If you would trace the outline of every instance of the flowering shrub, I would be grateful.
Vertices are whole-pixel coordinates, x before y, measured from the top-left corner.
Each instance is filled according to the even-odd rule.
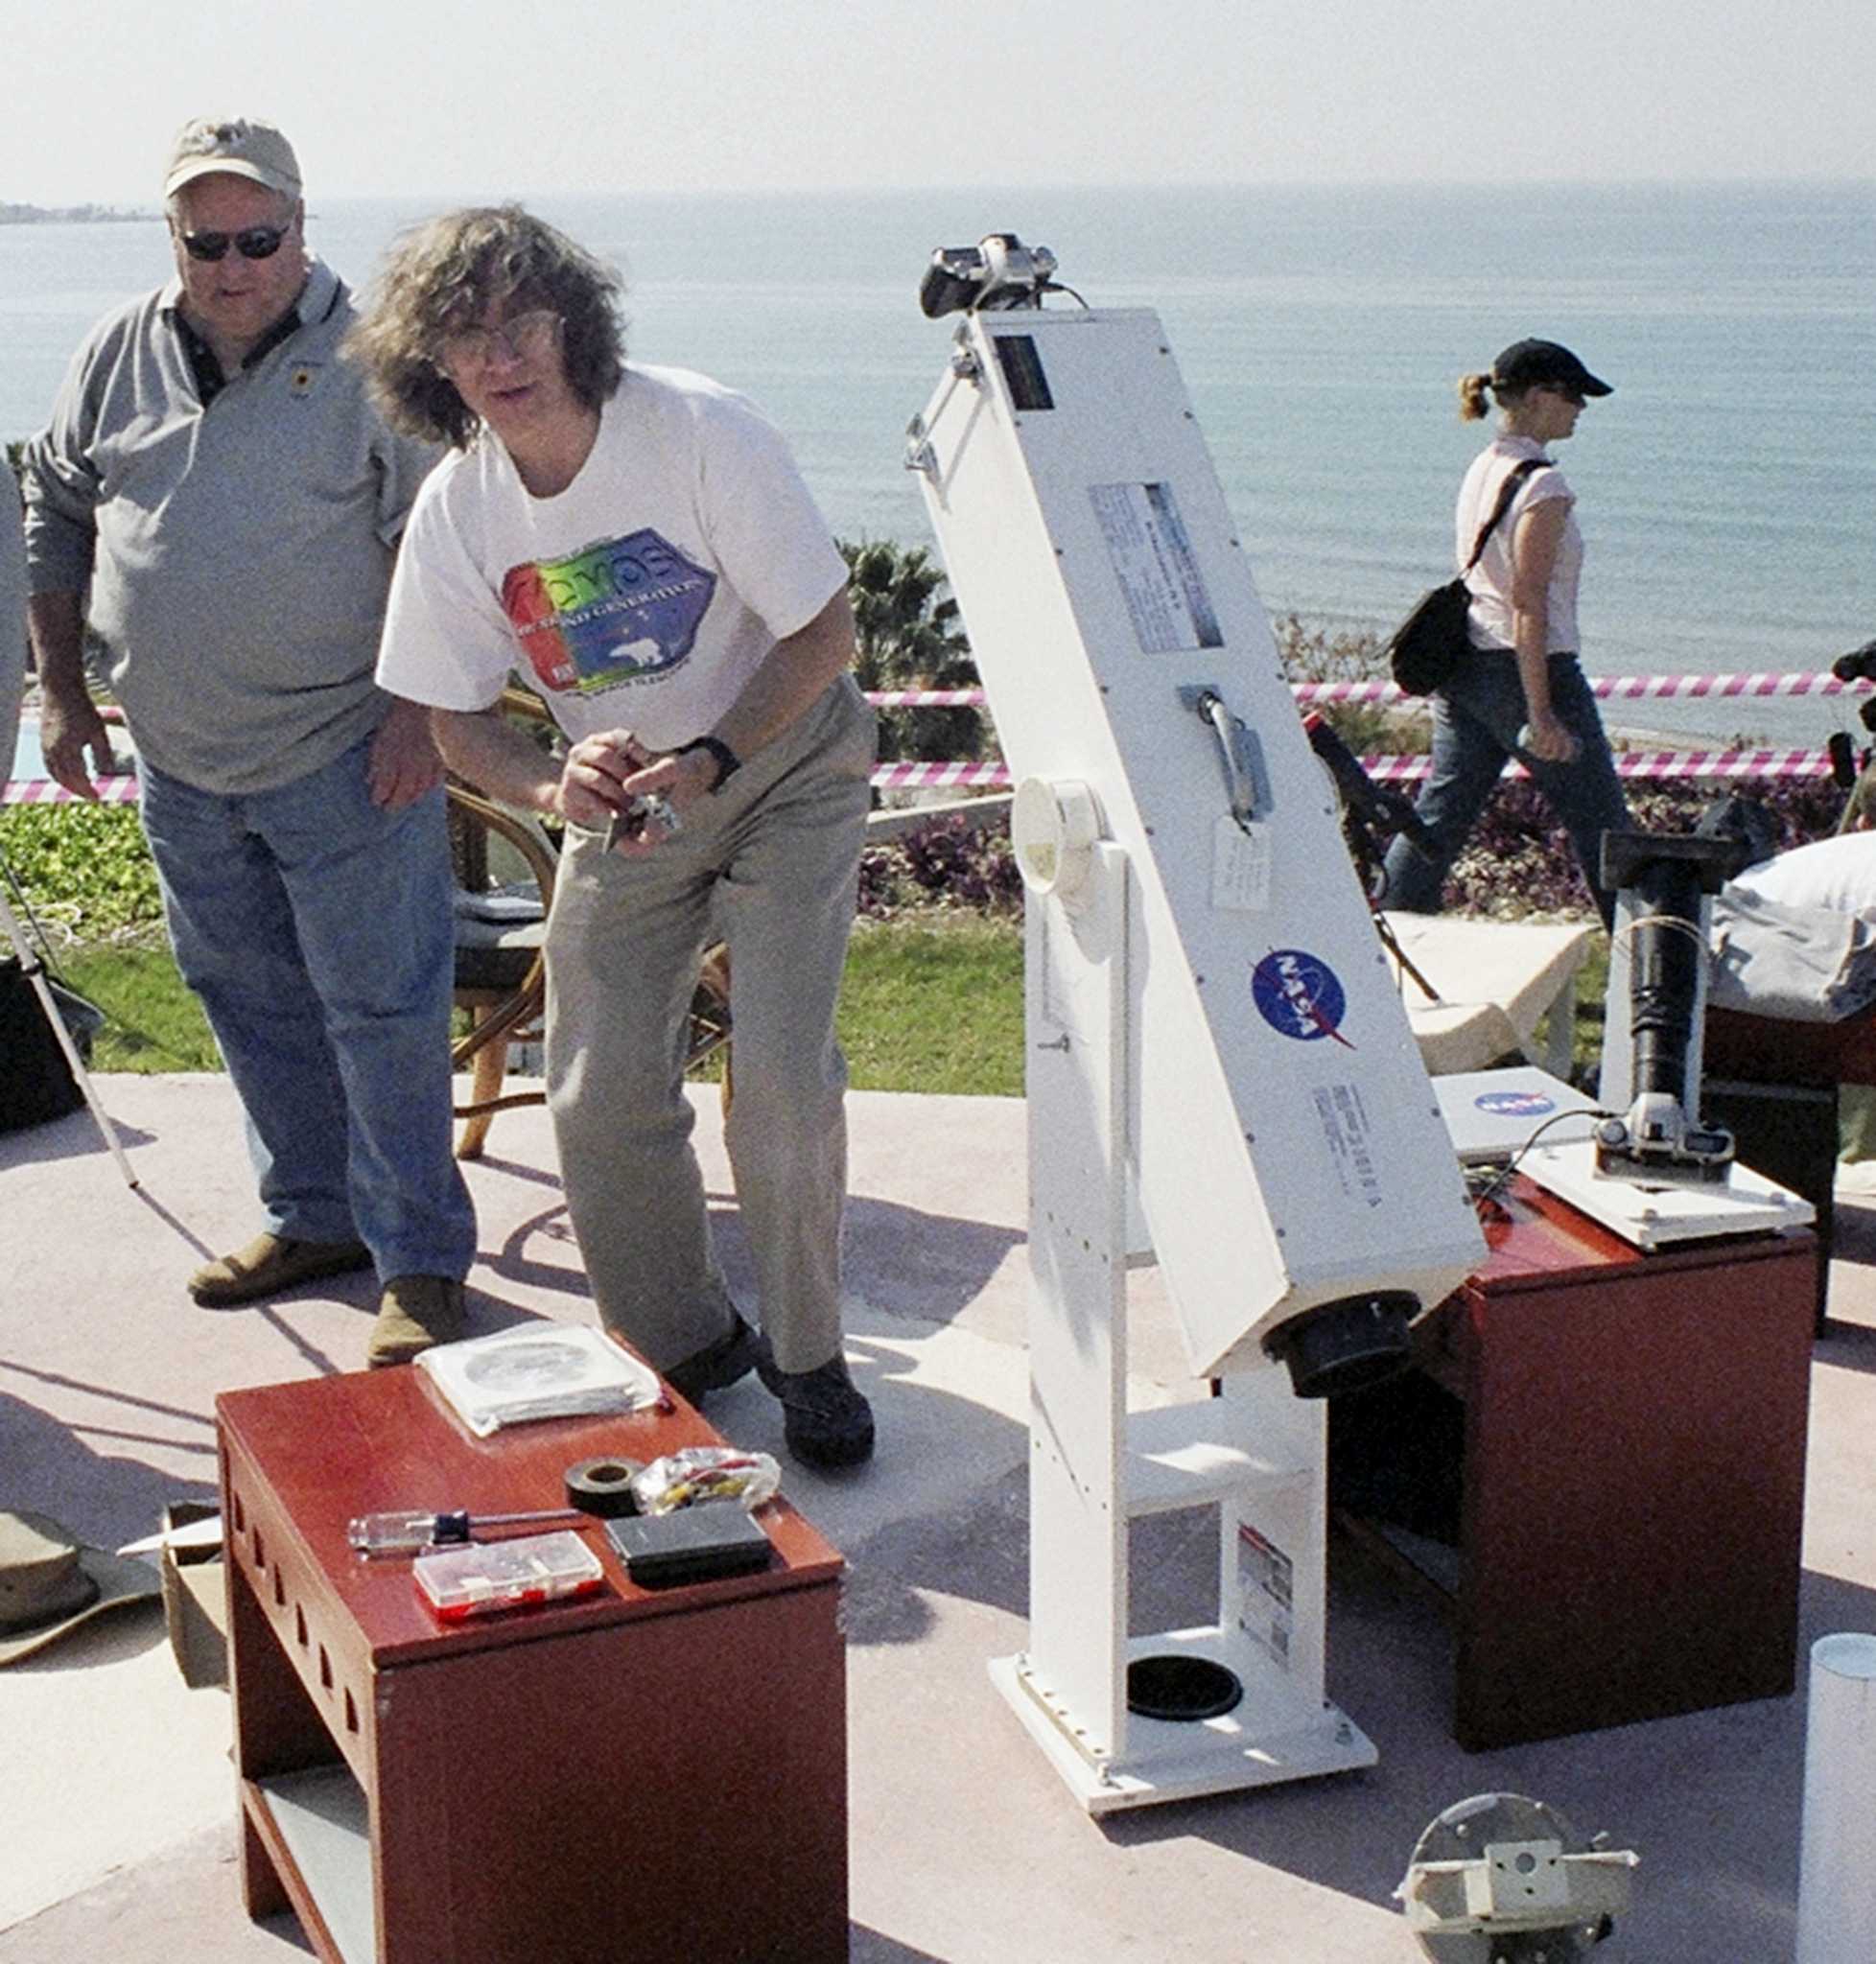
[[[858,911],[862,917],[884,920],[908,907],[947,906],[998,916],[1016,916],[1021,910],[1021,885],[1008,833],[1007,816],[976,829],[955,815],[933,820],[898,837],[866,847],[860,860]]]
[[[1367,630],[1342,631],[1307,626],[1293,613],[1274,619],[1271,624],[1283,672],[1290,684],[1385,681],[1390,673],[1384,645],[1376,634]],[[1353,752],[1424,753],[1429,743],[1429,724],[1422,706],[1345,703],[1314,706]]]
[[[1445,889],[1445,904],[1453,910],[1497,918],[1591,914],[1593,906],[1565,834],[1528,782],[1502,783],[1454,865]],[[1768,783],[1749,781],[1629,786],[1629,798],[1634,829],[1655,832],[1691,833],[1710,805],[1730,793],[1751,799],[1770,810],[1780,825],[1780,851],[1832,833],[1843,803],[1843,792],[1829,781],[1789,780]]]
[[[1588,916],[1594,911],[1564,831],[1528,783],[1502,783],[1455,864],[1444,893],[1449,909],[1482,917]],[[1012,918],[1021,913],[1021,884],[1009,840],[1006,816],[979,829],[950,815],[864,849],[860,864],[858,913],[869,919],[888,919],[907,909],[945,907]],[[1735,792],[1768,807],[1779,823],[1781,851],[1834,831],[1844,794],[1826,781],[1785,781],[1770,784],[1749,782],[1630,786],[1630,810],[1635,829],[1665,833],[1691,832],[1710,805]]]
[[[73,935],[97,940],[154,930],[161,919],[160,894],[135,809],[124,805],[66,803],[56,805],[12,805],[0,811],[0,849],[10,874],[37,918]]]

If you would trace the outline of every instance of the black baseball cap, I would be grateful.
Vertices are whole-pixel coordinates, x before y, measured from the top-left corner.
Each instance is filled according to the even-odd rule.
[[[1519,390],[1541,385],[1556,385],[1586,397],[1605,397],[1612,393],[1611,386],[1593,375],[1574,353],[1560,344],[1546,339],[1527,339],[1513,342],[1495,358],[1490,379],[1493,387]]]

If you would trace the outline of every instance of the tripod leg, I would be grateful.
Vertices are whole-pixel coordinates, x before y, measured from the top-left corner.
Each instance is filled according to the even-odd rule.
[[[1439,993],[1406,953],[1394,930],[1378,907],[1373,907],[1372,915],[1377,933],[1384,945],[1395,957],[1401,970],[1419,986],[1430,1003],[1439,1004],[1442,999]]]
[[[98,1098],[89,1074],[71,1037],[46,979],[43,961],[26,938],[4,894],[0,894],[0,920],[27,976],[38,996],[45,1015],[88,1108],[129,1186],[134,1190],[139,1183],[112,1123]]]

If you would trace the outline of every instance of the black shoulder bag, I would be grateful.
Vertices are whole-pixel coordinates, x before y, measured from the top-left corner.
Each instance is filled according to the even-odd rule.
[[[1386,644],[1394,682],[1405,695],[1421,696],[1434,692],[1446,682],[1470,646],[1467,629],[1469,592],[1465,580],[1508,510],[1523,479],[1552,462],[1547,458],[1526,458],[1506,478],[1491,516],[1482,527],[1462,574],[1425,593]]]

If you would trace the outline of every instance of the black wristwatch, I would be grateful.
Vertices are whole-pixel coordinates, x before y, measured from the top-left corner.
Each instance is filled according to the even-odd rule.
[[[672,754],[680,756],[699,749],[708,752],[716,765],[716,777],[711,788],[712,795],[720,790],[741,766],[741,760],[726,742],[714,735],[702,735],[678,747]]]

